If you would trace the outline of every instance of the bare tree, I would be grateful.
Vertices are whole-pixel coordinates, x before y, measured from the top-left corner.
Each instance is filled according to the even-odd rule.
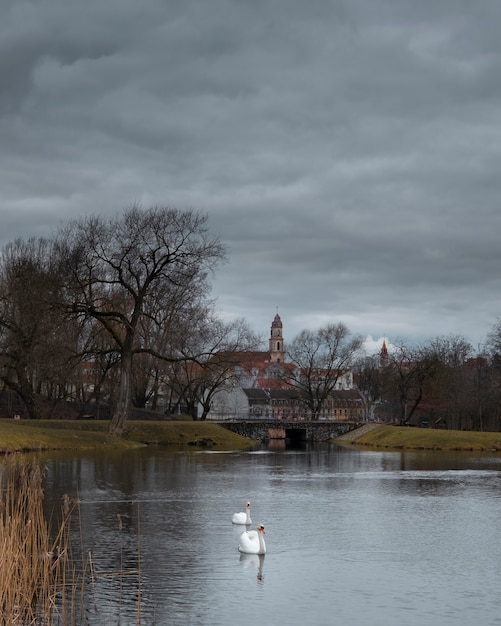
[[[113,339],[101,324],[93,318],[84,318],[84,323],[81,327],[80,344],[81,365],[79,369],[79,375],[77,379],[77,398],[84,404],[91,402],[95,403],[96,416],[100,416],[102,412],[101,407],[106,406],[108,410],[116,395],[114,391],[117,387],[118,372],[120,365],[119,353]]]
[[[351,336],[347,327],[341,323],[327,325],[315,331],[305,330],[301,331],[288,347],[287,352],[288,361],[295,367],[290,369],[286,368],[284,372],[289,381],[299,392],[311,414],[313,420],[317,419],[327,401],[337,385],[339,379],[351,365],[354,357],[361,347],[363,342],[362,338],[357,336]]]
[[[403,424],[408,422],[413,416],[429,392],[429,383],[437,374],[441,366],[441,362],[436,349],[430,341],[422,346],[409,346],[404,343],[394,344],[388,358],[388,364],[383,371],[383,396],[385,400],[398,406],[398,420]]]
[[[437,423],[447,424],[449,427],[462,429],[464,421],[471,410],[470,400],[473,394],[471,370],[466,364],[473,351],[471,344],[463,337],[459,335],[449,335],[435,338],[429,342],[429,354],[434,354],[436,358],[436,365],[431,372],[426,392],[429,416]]]
[[[486,347],[487,351],[493,359],[497,358],[501,359],[501,318],[499,318],[492,326],[487,336]]]
[[[458,367],[464,365],[468,358],[472,355],[473,349],[472,345],[463,337],[459,335],[447,335],[438,337],[430,341],[429,345],[431,350],[443,364],[452,367]]]
[[[183,212],[176,209],[158,208],[143,210],[134,206],[119,216],[108,220],[96,216],[70,222],[61,232],[58,239],[61,257],[68,280],[67,298],[75,315],[95,318],[113,339],[120,357],[120,380],[117,400],[110,426],[110,432],[120,435],[125,428],[131,405],[132,371],[134,355],[144,352],[163,359],[178,359],[180,355],[160,353],[156,346],[143,344],[140,329],[141,322],[146,318],[159,327],[166,321],[165,312],[176,308],[178,300],[182,303],[189,292],[195,295],[208,292],[208,275],[225,256],[225,249],[218,239],[209,236],[206,225],[207,217],[192,211]]]
[[[70,373],[78,363],[75,351],[78,329],[55,308],[60,287],[59,277],[51,263],[53,247],[47,239],[31,239],[26,241],[18,240],[6,246],[0,257],[0,337],[1,379],[8,387],[16,392],[25,404],[29,417],[36,419],[43,416],[39,400],[40,394],[57,399],[67,396]]]
[[[201,420],[205,420],[210,412],[215,394],[222,388],[235,384],[237,379],[236,366],[241,353],[256,349],[261,342],[251,330],[246,321],[242,318],[229,322],[224,322],[210,309],[198,309],[198,323],[194,327],[196,331],[188,335],[181,350],[186,358],[185,362],[178,364],[171,382],[177,392],[178,396],[188,408],[193,419],[198,419],[198,406],[202,409]]]
[[[357,359],[354,368],[357,373],[358,387],[365,399],[366,415],[366,419],[373,419],[376,415],[376,410],[381,403],[382,391],[382,376],[381,359],[379,354],[369,356],[365,356]]]
[[[488,394],[483,393],[482,396],[490,395],[489,403],[491,407],[490,413],[491,413],[490,421],[496,429],[500,428],[501,420],[501,318],[499,318],[492,326],[487,336],[485,347],[485,357],[489,359],[489,374],[490,381],[488,389]],[[485,371],[482,377],[485,384],[486,376]]]

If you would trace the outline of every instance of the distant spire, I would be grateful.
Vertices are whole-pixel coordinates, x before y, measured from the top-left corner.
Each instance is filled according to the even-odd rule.
[[[380,363],[382,367],[384,367],[388,365],[388,352],[386,342],[384,337],[380,353]]]
[[[277,312],[271,325],[271,330],[269,342],[270,358],[271,362],[283,362],[284,358],[284,348],[282,332],[283,328],[282,322],[278,312]]]

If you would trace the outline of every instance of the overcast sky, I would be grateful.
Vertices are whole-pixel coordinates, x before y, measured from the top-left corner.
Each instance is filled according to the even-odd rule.
[[[418,341],[458,333],[478,347],[501,314],[501,6],[499,0],[205,0],[0,0],[0,140],[1,246],[17,238],[50,235],[64,219],[98,212],[107,216],[136,203],[198,210],[209,215],[209,228],[229,246],[229,262],[217,275],[213,286],[219,310],[227,319],[244,316],[256,332],[266,337],[278,306],[286,341],[302,330],[337,321],[377,343],[380,339]]]

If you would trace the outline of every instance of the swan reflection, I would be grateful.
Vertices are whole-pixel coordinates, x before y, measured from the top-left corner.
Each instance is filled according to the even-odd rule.
[[[241,565],[247,568],[257,568],[257,579],[260,583],[264,580],[263,569],[264,564],[265,556],[264,554],[252,554],[240,553],[240,565]]]

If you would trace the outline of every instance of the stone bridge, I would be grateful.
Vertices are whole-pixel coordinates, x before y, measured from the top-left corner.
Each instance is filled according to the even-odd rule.
[[[266,420],[262,421],[252,420],[226,420],[217,422],[219,425],[233,432],[258,441],[279,440],[288,440],[294,442],[325,442],[347,433],[362,426],[364,422],[309,421],[298,421]]]

